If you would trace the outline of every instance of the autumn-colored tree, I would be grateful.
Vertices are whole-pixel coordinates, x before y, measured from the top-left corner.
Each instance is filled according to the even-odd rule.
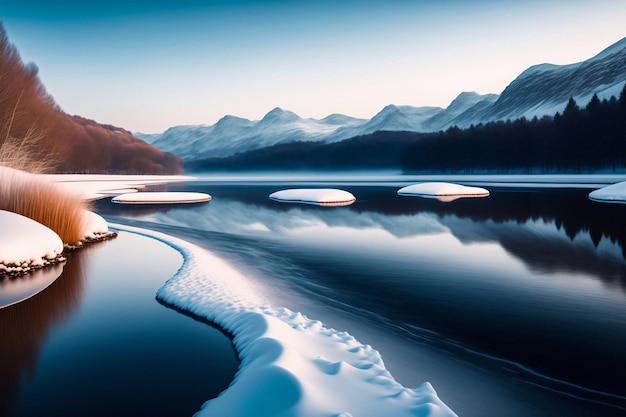
[[[128,131],[108,125],[102,125],[90,120],[64,113],[45,89],[38,76],[38,68],[33,64],[24,64],[16,48],[10,43],[4,27],[0,22],[0,164],[30,171],[38,171],[44,168],[52,172],[103,173],[177,174],[182,172],[183,161],[179,157],[165,153],[135,137]]]

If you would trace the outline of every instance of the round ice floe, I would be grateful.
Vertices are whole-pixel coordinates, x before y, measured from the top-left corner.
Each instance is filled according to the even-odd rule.
[[[283,202],[289,202],[311,204],[323,206],[343,206],[352,204],[357,199],[349,192],[338,189],[288,189],[272,193],[269,197],[270,199]]]
[[[429,198],[436,198],[442,201],[451,201],[459,198],[468,197],[485,197],[489,195],[489,191],[483,188],[466,186],[458,184],[442,182],[427,182],[412,185],[402,188],[396,192],[400,195],[409,196],[417,196]]]
[[[11,212],[0,210],[0,264],[5,266],[14,265],[22,265],[26,268],[42,266],[62,255],[61,254],[64,246],[62,241],[56,233],[47,227],[27,217]]]
[[[591,192],[589,195],[589,198],[594,201],[602,202],[617,203],[626,204],[626,182],[622,182],[607,186]]]
[[[137,192],[118,195],[111,200],[114,202],[124,204],[167,204],[190,203],[206,202],[212,199],[209,194],[194,192]]]

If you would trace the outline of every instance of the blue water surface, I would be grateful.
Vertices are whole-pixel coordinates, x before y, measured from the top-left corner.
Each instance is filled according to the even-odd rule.
[[[88,248],[70,255],[62,275],[48,288],[26,301],[0,310],[2,388],[0,400],[2,415],[19,416],[169,416],[190,415],[199,410],[203,402],[217,395],[229,385],[237,368],[238,362],[229,337],[207,323],[201,322],[158,303],[155,297],[156,290],[177,271],[182,262],[182,256],[170,247],[153,239],[122,231],[114,240],[94,244]]]

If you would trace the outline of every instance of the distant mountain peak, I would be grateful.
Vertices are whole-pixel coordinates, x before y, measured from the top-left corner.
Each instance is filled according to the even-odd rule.
[[[388,105],[387,105],[378,113],[381,114],[396,113],[401,112],[400,107],[394,104],[390,104]]]
[[[465,111],[468,107],[486,99],[493,98],[493,99],[497,98],[497,94],[492,94],[482,95],[474,91],[460,93],[450,104],[445,110],[452,111]]]
[[[367,121],[363,119],[359,119],[341,114],[334,113],[327,116],[320,120],[320,122],[325,124],[332,125],[342,125],[347,123],[351,124],[352,123],[363,122]]]
[[[284,122],[293,121],[301,118],[298,115],[288,110],[284,110],[280,107],[276,107],[266,114],[260,122],[278,122],[276,121]]]
[[[243,118],[231,115],[226,115],[221,118],[220,118],[216,124],[221,126],[223,125],[227,125],[229,126],[234,124],[251,123],[251,121],[245,118]]]

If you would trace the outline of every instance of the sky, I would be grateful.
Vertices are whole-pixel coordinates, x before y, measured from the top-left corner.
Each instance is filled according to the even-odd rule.
[[[158,133],[177,125],[213,124],[226,114],[257,120],[277,106],[303,117],[322,118],[334,112],[369,119],[388,104],[446,107],[460,92],[499,93],[529,66],[542,63],[567,64],[586,60],[626,36],[626,0],[528,0],[524,1],[504,0],[274,0],[270,1],[216,0],[121,0],[99,1],[0,0],[0,18],[11,42],[18,48],[24,62],[36,64],[43,84],[64,111],[137,132]]]

